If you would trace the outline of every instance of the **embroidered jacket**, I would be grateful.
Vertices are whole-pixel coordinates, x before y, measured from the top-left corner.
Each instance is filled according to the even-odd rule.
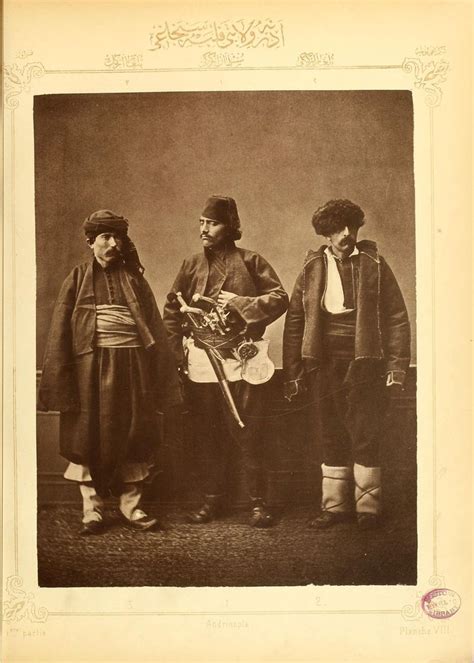
[[[399,286],[388,264],[379,254],[375,242],[363,240],[356,244],[360,252],[357,293],[357,310],[355,340],[355,353],[352,372],[362,369],[369,364],[393,375],[397,382],[403,383],[410,359],[410,329],[407,311]],[[324,252],[326,247],[322,246],[316,251],[308,251],[302,271],[296,280],[285,322],[283,345],[283,365],[287,391],[290,396],[297,393],[306,373],[318,369],[324,360],[323,345],[323,311],[321,305],[325,290],[327,277],[327,257]]]

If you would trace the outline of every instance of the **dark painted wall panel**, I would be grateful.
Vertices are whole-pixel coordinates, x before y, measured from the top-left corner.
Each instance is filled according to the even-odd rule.
[[[269,385],[262,442],[265,446],[265,461],[269,476],[268,497],[271,505],[318,503],[320,488],[320,465],[316,408],[304,409],[289,406],[281,395],[281,372],[278,371]],[[163,439],[157,451],[157,475],[148,487],[148,499],[168,503],[188,503],[198,498],[194,476],[192,422],[189,417],[173,417],[165,419]],[[395,473],[406,478],[407,486],[416,486],[416,373],[410,370],[405,390],[393,405],[392,411],[387,415],[386,432],[381,451],[383,468],[388,478]],[[62,479],[67,462],[58,456],[59,415],[38,413],[37,419],[38,461],[38,504],[72,502],[80,504],[79,492],[74,483]],[[246,503],[246,493],[238,456],[235,454],[235,472],[229,479],[230,502],[235,505]],[[392,498],[403,501],[405,496],[397,494]],[[388,489],[394,483],[389,480]]]

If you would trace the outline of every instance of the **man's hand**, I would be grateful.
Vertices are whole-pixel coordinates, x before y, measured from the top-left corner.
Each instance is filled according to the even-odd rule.
[[[237,296],[235,293],[230,292],[222,290],[221,290],[218,296],[217,300],[218,304],[222,307],[225,307],[229,302],[232,299]]]
[[[177,368],[178,376],[181,384],[183,385],[188,378],[188,371],[186,367],[180,364]]]
[[[180,389],[180,393],[182,401],[179,405],[176,406],[180,414],[185,414],[189,412],[187,393],[187,384],[189,380],[188,371],[186,367],[180,364],[177,368]]]
[[[285,399],[292,403],[300,403],[306,398],[307,394],[307,389],[303,378],[298,379],[283,383],[283,394]]]

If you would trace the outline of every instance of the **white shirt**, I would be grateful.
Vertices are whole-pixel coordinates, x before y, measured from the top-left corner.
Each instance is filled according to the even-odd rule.
[[[353,310],[344,307],[344,295],[341,277],[336,262],[337,258],[331,250],[330,247],[326,247],[325,252],[327,259],[327,275],[326,288],[322,300],[323,308],[330,313],[335,314],[345,313]],[[360,254],[358,248],[356,246],[349,257]]]

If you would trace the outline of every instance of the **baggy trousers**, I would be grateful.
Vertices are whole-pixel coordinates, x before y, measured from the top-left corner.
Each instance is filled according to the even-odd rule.
[[[263,445],[260,434],[261,430],[264,392],[261,385],[252,385],[242,380],[228,383],[238,411],[246,427],[242,429],[238,427],[227,408],[218,384],[214,383],[199,383],[188,381],[187,388],[192,419],[198,479],[203,495],[224,495],[227,491],[226,479],[229,459],[231,455],[231,445],[238,445],[245,474],[248,493],[251,500],[263,499],[266,491],[265,474],[263,466]]]
[[[322,459],[324,464],[335,467],[346,467],[354,463],[367,467],[378,467],[380,463],[380,443],[382,438],[389,399],[384,376],[375,374],[371,379],[359,382],[349,383],[345,381],[351,359],[339,357],[330,357],[328,361],[317,374],[318,389],[316,393],[319,407],[322,437]]]
[[[321,426],[322,448],[322,509],[326,511],[341,512],[350,511],[354,500],[357,512],[379,514],[381,507],[381,489],[380,446],[383,434],[386,413],[389,400],[384,376],[374,370],[371,376],[365,375],[364,379],[348,381],[348,370],[351,363],[350,357],[331,356],[312,382],[313,397],[318,400]],[[353,483],[355,491],[351,497]]]

